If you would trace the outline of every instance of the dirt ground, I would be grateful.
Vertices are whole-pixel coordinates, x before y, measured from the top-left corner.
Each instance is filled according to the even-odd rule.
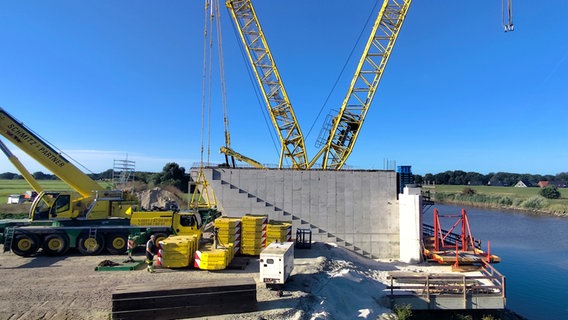
[[[108,255],[88,256],[72,253],[62,257],[50,257],[39,254],[35,257],[23,258],[10,253],[0,253],[0,320],[33,319],[51,320],[68,319],[79,319],[94,320],[111,318],[112,294],[116,287],[132,284],[168,284],[240,277],[253,277],[257,284],[257,301],[258,311],[244,314],[211,316],[197,319],[223,320],[300,319],[320,320],[327,319],[392,319],[392,311],[386,308],[385,293],[388,271],[441,272],[443,267],[427,265],[410,265],[394,262],[381,262],[369,259],[332,244],[314,243],[311,249],[295,249],[294,269],[284,288],[282,297],[258,281],[259,266],[258,257],[237,257],[249,261],[245,269],[213,271],[190,269],[181,270],[157,268],[155,273],[148,273],[144,268],[131,271],[95,271],[95,267],[104,259],[122,263],[128,256],[112,256]],[[139,248],[134,255],[135,260],[144,260],[143,248]],[[501,317],[501,319],[521,319],[516,317]],[[0,244],[0,252],[4,251]]]
[[[303,250],[296,250],[294,280],[285,288],[283,297],[278,297],[275,291],[266,288],[264,284],[258,282],[258,257],[243,257],[239,259],[248,259],[249,263],[244,270],[207,271],[191,269],[180,270],[156,268],[156,273],[151,274],[144,269],[129,271],[95,271],[95,267],[103,260],[124,261],[127,256],[112,256],[108,255],[88,256],[73,253],[63,257],[50,257],[39,254],[35,257],[23,258],[10,253],[0,253],[0,271],[1,277],[0,296],[0,319],[88,319],[92,320],[109,319],[112,306],[111,295],[116,287],[137,283],[181,283],[195,280],[218,279],[240,277],[253,277],[257,283],[258,312],[244,314],[207,317],[207,319],[325,319],[329,317],[315,317],[311,315],[323,312],[314,309],[329,297],[317,298],[312,293],[319,290],[323,294],[322,286],[328,284],[329,280],[322,279],[320,275],[332,276],[328,271],[344,269],[339,264],[346,263],[344,259],[337,259],[335,268],[330,265],[332,259],[324,258],[333,248],[323,244],[314,244],[313,249]],[[143,250],[139,249],[133,254],[136,260],[143,260]]]
[[[258,265],[256,258],[251,258],[246,270],[226,270],[215,272],[189,269],[179,270],[156,268],[156,272],[152,274],[143,269],[130,271],[95,271],[95,267],[102,261],[107,259],[118,262],[124,261],[127,256],[112,256],[108,255],[88,256],[74,254],[63,257],[51,257],[39,255],[35,257],[25,258],[10,253],[0,254],[0,271],[1,277],[0,296],[0,319],[109,319],[112,306],[111,295],[115,287],[136,283],[180,283],[198,280],[229,277],[257,277]],[[274,293],[260,285],[257,295],[259,301],[271,300]],[[137,260],[144,259],[142,249],[133,256]]]

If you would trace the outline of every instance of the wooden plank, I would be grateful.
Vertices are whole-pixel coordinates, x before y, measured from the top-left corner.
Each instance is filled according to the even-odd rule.
[[[159,296],[165,293],[173,295],[191,293],[202,293],[215,292],[221,290],[218,288],[223,288],[223,290],[245,290],[248,288],[252,287],[256,288],[256,281],[252,278],[238,278],[234,279],[229,279],[205,281],[199,281],[183,283],[159,283],[137,284],[117,287],[112,294],[112,299],[134,298],[138,297]]]
[[[112,304],[112,311],[119,311],[137,309],[143,309],[166,308],[185,306],[191,307],[194,306],[209,305],[217,307],[236,302],[241,303],[246,303],[250,301],[256,302],[256,287],[255,289],[232,291],[222,291],[203,294],[166,295],[162,296],[143,297],[132,299],[113,299]]]
[[[209,316],[215,315],[232,314],[251,312],[257,311],[256,301],[254,304],[250,303],[247,304],[239,303],[226,304],[221,307],[206,305],[208,306],[177,307],[173,308],[151,309],[141,310],[119,311],[112,313],[112,320],[119,320],[167,320],[185,318]]]
[[[255,311],[257,307],[256,290],[256,281],[252,278],[238,278],[213,281],[204,281],[180,284],[161,283],[147,284],[141,284],[124,287],[118,287],[112,295],[112,319],[175,319],[191,317],[248,312]]]

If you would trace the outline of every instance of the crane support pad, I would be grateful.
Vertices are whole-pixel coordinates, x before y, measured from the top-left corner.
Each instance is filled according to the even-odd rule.
[[[136,270],[141,268],[145,265],[144,260],[136,260],[119,262],[115,261],[105,260],[100,263],[96,268],[95,266],[95,271],[129,271]]]
[[[112,295],[112,319],[172,319],[252,312],[257,310],[256,283],[253,278],[237,278],[233,279],[213,280],[194,282],[189,282],[181,284],[167,283],[153,283],[123,286],[117,287]]]

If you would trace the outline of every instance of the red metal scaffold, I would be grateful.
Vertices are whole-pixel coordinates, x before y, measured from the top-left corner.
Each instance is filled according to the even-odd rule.
[[[488,253],[484,252],[481,248],[480,242],[475,240],[470,229],[469,220],[464,208],[459,215],[440,215],[438,209],[434,209],[434,226],[432,227],[425,225],[425,236],[430,236],[429,241],[425,241],[424,252],[427,257],[443,264],[453,263],[456,267],[460,264],[476,264],[483,260],[487,262],[500,262],[500,258],[489,253],[490,244],[488,241]],[[449,230],[442,229],[440,220],[443,218],[458,218]],[[459,227],[462,233],[453,233]]]

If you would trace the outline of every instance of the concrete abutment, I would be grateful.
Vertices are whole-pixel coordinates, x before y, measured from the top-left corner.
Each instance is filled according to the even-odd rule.
[[[294,235],[297,228],[312,228],[313,241],[332,242],[370,258],[398,260],[401,256],[400,249],[400,223],[399,202],[397,198],[397,172],[386,170],[344,170],[338,171],[314,170],[266,169],[238,168],[204,168],[204,175],[216,195],[218,208],[227,216],[241,217],[247,214],[268,215],[269,219],[292,222]]]

